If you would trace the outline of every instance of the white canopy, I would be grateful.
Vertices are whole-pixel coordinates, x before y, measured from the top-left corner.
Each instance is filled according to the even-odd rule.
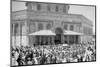
[[[83,33],[80,33],[72,31],[65,30],[64,33],[64,35],[83,35]]]
[[[51,35],[57,35],[50,30],[41,30],[30,34],[28,35],[42,35],[46,36]]]

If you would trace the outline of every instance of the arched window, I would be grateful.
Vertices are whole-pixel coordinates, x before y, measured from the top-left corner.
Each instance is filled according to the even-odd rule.
[[[68,29],[68,25],[66,23],[64,26],[65,31],[66,30]]]
[[[51,24],[47,24],[46,27],[47,29],[51,29]]]
[[[74,31],[72,30],[74,30],[74,26],[72,25],[70,25],[70,30]]]
[[[40,23],[38,25],[38,30],[42,30],[43,29],[43,25],[44,24]]]

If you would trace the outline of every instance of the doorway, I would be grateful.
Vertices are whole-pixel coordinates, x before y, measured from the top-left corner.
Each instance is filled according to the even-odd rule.
[[[63,42],[62,38],[63,36],[63,30],[60,28],[56,28],[55,31],[56,34],[55,39],[55,44],[62,44]]]

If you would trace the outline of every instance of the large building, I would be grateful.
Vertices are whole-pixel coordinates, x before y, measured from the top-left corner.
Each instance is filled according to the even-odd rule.
[[[41,44],[45,45],[50,44],[57,44],[66,43],[68,44],[79,43],[83,41],[87,41],[91,39],[91,36],[93,32],[92,33],[93,29],[92,30],[93,26],[93,25],[91,21],[84,16],[83,15],[75,14],[69,14],[68,12],[70,8],[70,5],[64,4],[47,3],[31,2],[27,2],[25,6],[28,8],[24,10],[16,11],[12,12],[11,26],[12,32],[11,30],[12,40],[12,45],[37,45]]]

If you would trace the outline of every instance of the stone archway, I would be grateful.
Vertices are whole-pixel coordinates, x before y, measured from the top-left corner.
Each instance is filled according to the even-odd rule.
[[[62,28],[58,27],[55,29],[56,36],[55,37],[55,44],[62,44],[63,42],[63,32]]]

